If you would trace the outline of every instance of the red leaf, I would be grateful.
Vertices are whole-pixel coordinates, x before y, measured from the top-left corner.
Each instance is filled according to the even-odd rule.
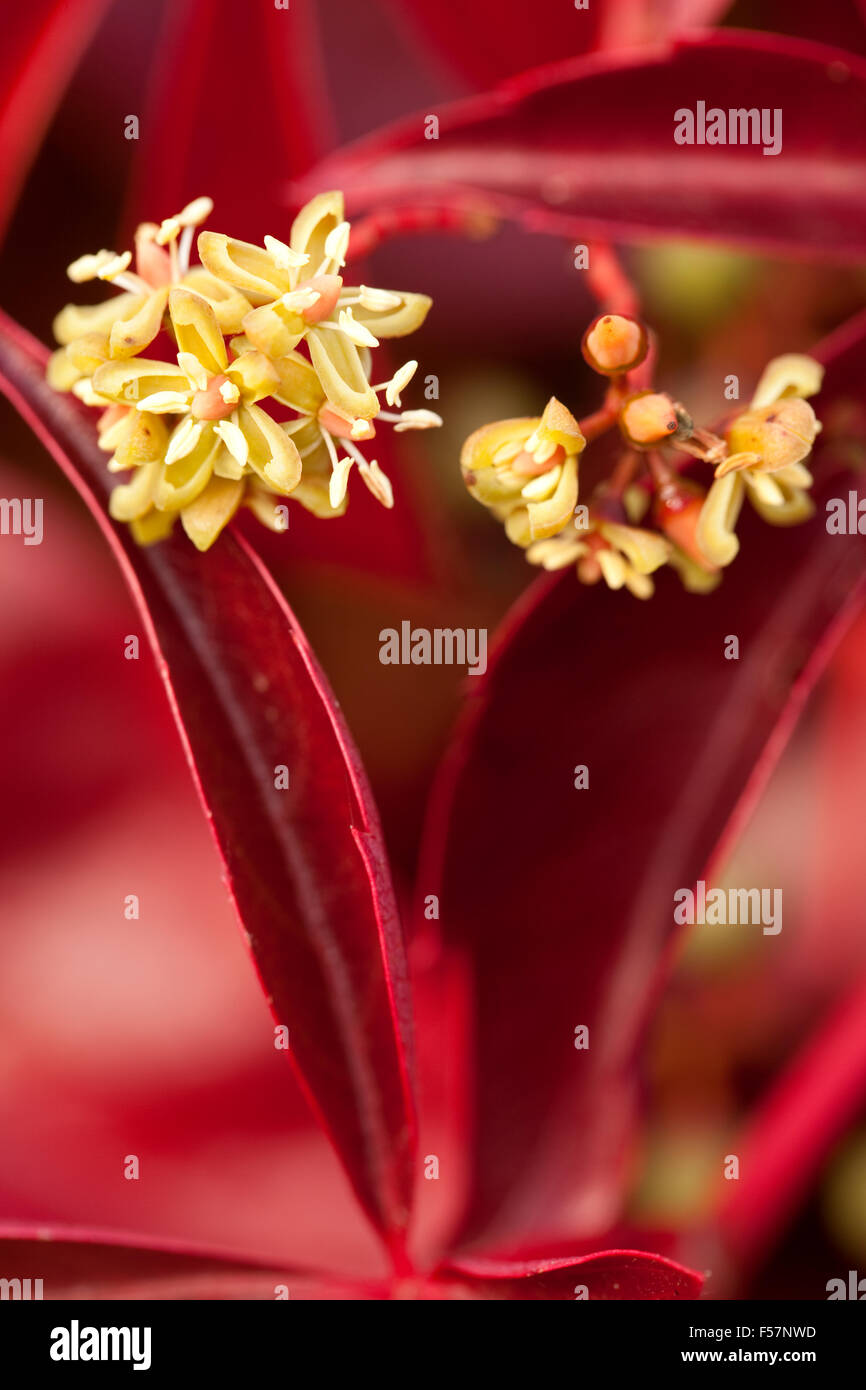
[[[788,253],[859,258],[866,250],[866,64],[859,58],[817,44],[726,31],[678,41],[653,56],[600,57],[572,60],[527,72],[487,95],[455,103],[439,111],[439,139],[426,140],[424,116],[416,115],[345,148],[320,165],[292,191],[295,199],[323,186],[343,187],[351,210],[418,215],[427,204],[459,210],[466,216],[483,212],[517,219],[530,229],[571,236],[634,239],[678,235],[765,247]],[[758,93],[762,108],[782,110],[782,153],[768,158],[755,145],[677,145],[674,140],[674,110],[698,106],[748,109],[756,105]]]
[[[742,552],[712,596],[687,595],[671,573],[662,575],[655,597],[646,604],[578,585],[572,572],[535,586],[507,621],[486,678],[473,684],[467,716],[433,799],[421,892],[439,892],[443,927],[475,965],[478,1159],[467,1231],[473,1236],[500,1212],[506,1231],[563,1227],[576,1235],[613,1220],[633,1096],[633,1060],[673,934],[673,892],[702,877],[746,819],[786,741],[803,702],[858,601],[866,559],[864,538],[829,536],[822,523],[819,519],[789,531],[755,522],[742,531]],[[866,366],[866,317],[832,340],[820,410],[827,427],[816,455],[820,479],[846,494],[850,479],[835,466],[841,406],[858,399]],[[740,660],[723,660],[725,637],[739,635]],[[588,765],[589,789],[574,790],[572,768]],[[589,1050],[572,1046],[576,1026],[589,1026]],[[518,1205],[517,1187],[536,1194],[536,1211]]]
[[[291,1300],[363,1299],[374,1296],[373,1287],[353,1280],[301,1270],[272,1268],[252,1258],[245,1260],[229,1253],[108,1232],[94,1232],[72,1228],[33,1228],[6,1223],[0,1224],[0,1279],[42,1281],[42,1297],[47,1300],[275,1300],[277,1285],[287,1285]]]
[[[43,349],[7,319],[0,345],[0,377],[5,391],[89,505],[107,538],[136,601],[160,668],[196,782],[216,837],[232,895],[276,1020],[290,1025],[291,1057],[315,1108],[335,1143],[363,1206],[379,1229],[393,1234],[406,1226],[412,1182],[413,1119],[404,1043],[409,1015],[403,945],[376,812],[358,756],[323,674],[287,604],[247,544],[229,533],[203,556],[181,534],[155,547],[140,550],[104,513],[108,474],[91,425],[74,400],[51,391],[43,382]],[[290,770],[290,790],[274,789],[275,769],[284,763]]]
[[[169,7],[165,31],[159,35],[152,80],[153,94],[144,120],[136,163],[129,221],[159,219],[202,193],[214,198],[217,227],[241,228],[234,233],[252,242],[271,232],[278,236],[279,188],[284,178],[303,171],[332,144],[331,118],[325,91],[313,0],[294,0],[290,10],[266,5],[239,6],[232,0],[184,0]]]
[[[519,0],[474,0],[460,16],[460,37],[456,42],[453,10],[417,0],[389,0],[402,19],[409,8],[412,21],[445,60],[481,88],[488,87],[522,70],[601,49],[626,48],[644,43],[656,43],[677,30],[713,23],[729,6],[730,0],[616,0],[616,4],[591,4],[581,11],[569,3],[548,7],[541,23],[536,10]]]
[[[109,0],[34,0],[30,4],[4,7],[2,45],[0,49],[0,235],[13,209],[18,190],[66,84],[106,8]]]
[[[569,1259],[552,1259],[532,1261],[507,1261],[479,1257],[446,1262],[437,1273],[437,1278],[446,1283],[465,1283],[471,1296],[493,1300],[526,1301],[540,1300],[575,1301],[577,1290],[586,1287],[589,1300],[693,1300],[699,1297],[704,1279],[697,1273],[666,1258],[636,1250],[610,1250]]]

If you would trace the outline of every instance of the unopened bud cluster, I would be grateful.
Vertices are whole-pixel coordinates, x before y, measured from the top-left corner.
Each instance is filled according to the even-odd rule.
[[[581,423],[555,398],[550,399],[541,417],[504,420],[477,430],[464,444],[460,465],[468,490],[502,522],[510,540],[524,549],[530,563],[552,571],[574,564],[582,583],[604,581],[613,589],[625,588],[641,599],[654,591],[652,573],[669,564],[689,591],[709,592],[740,549],[735,529],[746,496],[765,522],[788,526],[812,515],[811,476],[804,463],[821,426],[806,398],[821,389],[822,367],[811,358],[791,353],[768,363],[750,406],[730,421],[722,435],[697,426],[685,405],[645,381],[650,332],[635,317],[618,314],[602,314],[591,323],[582,340],[582,354],[592,369],[609,380],[603,406]],[[597,483],[586,505],[578,505],[581,454],[596,438],[617,428],[624,443],[611,473]],[[699,462],[714,468],[709,487],[680,471]]]

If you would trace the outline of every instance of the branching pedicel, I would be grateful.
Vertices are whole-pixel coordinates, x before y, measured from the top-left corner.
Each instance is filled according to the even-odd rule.
[[[197,198],[175,217],[137,228],[134,272],[131,253],[100,252],[75,261],[67,272],[76,283],[96,278],[112,282],[122,293],[94,307],[66,306],[53,325],[60,346],[49,362],[48,381],[101,411],[97,431],[111,471],[132,473],[110,496],[110,515],[129,524],[138,542],[146,545],[169,534],[177,517],[199,550],[207,549],[243,503],[270,529],[285,530],[280,499],[291,497],[319,517],[337,517],[346,510],[348,477],[353,464],[381,504],[393,506],[390,481],[358,445],[375,437],[374,420],[392,423],[397,431],[438,426],[441,418],[428,410],[400,411],[401,395],[418,366],[410,360],[382,384],[370,385],[371,351],[382,337],[403,337],[421,326],[432,302],[424,295],[342,285],[350,232],[339,191],[315,196],[295,217],[288,244],[267,236],[263,248],[215,233],[201,232],[197,244],[203,266],[189,267],[194,231],[212,212],[211,199]],[[138,356],[164,331],[167,361]],[[267,399],[295,413],[280,422],[259,404]],[[381,411],[378,393],[397,411]]]
[[[648,332],[637,319],[621,314],[603,314],[591,324],[582,342],[585,361],[610,382],[602,407],[579,423],[555,397],[550,399],[541,418],[512,419],[485,426],[467,438],[460,460],[467,489],[503,522],[509,540],[525,549],[528,562],[552,571],[576,563],[578,578],[589,585],[603,578],[612,590],[624,587],[641,599],[653,595],[652,573],[666,563],[674,566],[689,591],[709,592],[740,549],[734,529],[746,495],[764,520],[774,525],[792,525],[812,515],[811,475],[804,465],[820,426],[806,398],[819,391],[824,370],[814,359],[793,353],[772,360],[764,371],[749,409],[735,416],[722,437],[695,425],[686,409],[664,392],[636,388],[634,373],[648,356]],[[610,475],[596,485],[587,506],[577,506],[579,459],[586,445],[617,425],[626,445]],[[715,478],[708,490],[678,474],[677,461],[662,450],[671,449],[714,466]],[[653,526],[641,525],[648,514]]]

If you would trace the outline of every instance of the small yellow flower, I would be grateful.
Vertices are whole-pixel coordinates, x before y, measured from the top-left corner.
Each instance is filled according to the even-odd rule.
[[[341,516],[346,509],[348,478],[354,464],[369,490],[387,508],[393,507],[393,494],[390,482],[375,460],[368,460],[358,445],[374,438],[377,430],[371,420],[345,415],[331,403],[315,369],[307,359],[293,351],[272,362],[280,382],[273,392],[277,400],[293,409],[299,418],[281,426],[297,447],[303,466],[302,477],[292,497],[319,517]],[[398,413],[380,412],[376,422],[392,423],[396,431],[441,426],[441,417],[426,409]],[[374,391],[384,390],[390,403],[400,405],[400,394],[414,374],[418,363],[410,362]]]
[[[484,426],[466,440],[461,455],[461,468],[468,490],[502,522],[510,540],[525,549],[535,541],[556,535],[572,517],[578,496],[578,458],[586,443],[577,421],[558,400],[552,396],[541,418],[516,418]]]
[[[526,552],[529,562],[550,571],[564,568],[576,562],[578,578],[585,584],[594,584],[603,578],[610,589],[617,590],[624,587],[636,597],[647,600],[655,590],[650,575],[670,559],[673,547],[658,533],[630,524],[609,520],[590,511],[589,525],[580,530],[572,529],[532,544]]]
[[[50,357],[46,376],[54,389],[74,391],[87,404],[99,404],[88,382],[103,361],[133,357],[145,349],[161,330],[172,286],[183,285],[194,290],[211,303],[221,328],[227,333],[236,332],[251,305],[237,290],[222,283],[201,266],[189,268],[189,256],[195,228],[209,215],[213,205],[209,198],[198,198],[160,225],[142,222],[135,233],[135,270],[129,270],[133,257],[129,250],[121,255],[107,250],[80,257],[68,267],[68,275],[76,284],[99,278],[118,288],[122,292],[96,305],[83,306],[67,305],[54,320],[54,334],[61,347]]]
[[[733,421],[726,434],[727,455],[716,467],[714,481],[708,493],[696,529],[700,549],[711,564],[722,567],[730,564],[740,550],[735,528],[746,495],[764,520],[775,525],[793,525],[808,519],[815,509],[808,492],[814,480],[804,463],[821,427],[805,397],[819,392],[824,369],[813,358],[797,354],[787,354],[771,361],[762,375],[750,407]]]
[[[293,440],[256,402],[272,394],[278,386],[278,375],[266,357],[256,350],[245,351],[230,361],[213,306],[187,288],[172,288],[169,298],[170,322],[178,344],[177,365],[141,358],[106,362],[94,372],[93,387],[99,398],[140,414],[149,422],[166,414],[179,417],[160,449],[136,463],[125,436],[108,465],[113,472],[137,467],[133,478],[112,492],[109,509],[114,519],[137,523],[136,536],[153,539],[166,533],[172,517],[180,513],[185,528],[197,545],[207,533],[212,541],[244,497],[245,487],[226,487],[256,477],[267,491],[288,497],[301,479],[301,460]],[[119,416],[109,424],[109,438],[124,425]],[[168,521],[151,514],[167,513]]]
[[[358,286],[345,288],[341,272],[345,265],[350,228],[344,217],[343,195],[337,191],[317,195],[299,212],[292,226],[288,244],[268,235],[263,248],[216,233],[202,232],[197,243],[202,262],[213,275],[242,291],[255,306],[244,318],[242,331],[251,344],[273,359],[285,357],[305,338],[313,364],[329,402],[350,418],[373,419],[379,408],[375,391],[370,385],[360,351],[377,346],[380,338],[403,337],[422,325],[432,302],[427,296]]]

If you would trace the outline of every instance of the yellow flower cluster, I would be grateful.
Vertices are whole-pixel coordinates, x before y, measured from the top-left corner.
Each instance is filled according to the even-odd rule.
[[[603,407],[581,424],[553,397],[540,418],[510,419],[482,427],[466,439],[460,459],[466,488],[502,522],[510,540],[525,550],[529,562],[551,571],[575,564],[580,581],[590,584],[603,579],[611,589],[625,588],[638,598],[649,598],[655,589],[651,575],[666,563],[675,568],[687,590],[704,593],[714,588],[740,548],[735,529],[745,497],[768,523],[787,526],[807,519],[814,510],[809,491],[813,481],[805,463],[821,425],[805,398],[819,392],[824,369],[810,357],[790,353],[768,363],[749,408],[732,419],[722,437],[696,427],[685,408],[666,394],[652,389],[635,390],[629,375],[647,356],[649,337],[644,325],[624,315],[601,315],[588,329],[583,341],[583,355],[594,370],[610,379]],[[588,442],[618,425],[624,445],[612,474],[597,483],[587,505],[578,505],[579,459]],[[714,479],[708,490],[682,476],[663,450],[671,448],[713,465]]]
[[[54,323],[59,348],[48,361],[48,382],[99,409],[98,435],[111,471],[131,475],[113,490],[108,508],[116,520],[129,523],[137,541],[147,545],[168,535],[177,518],[198,549],[207,550],[242,504],[273,530],[286,530],[285,498],[291,498],[321,518],[345,512],[349,474],[354,465],[372,493],[386,507],[393,506],[392,486],[375,459],[368,459],[358,446],[375,437],[377,422],[388,422],[398,431],[439,426],[441,419],[429,410],[401,410],[401,395],[418,366],[411,360],[378,386],[370,383],[371,352],[382,338],[407,336],[422,324],[432,303],[425,295],[343,285],[350,230],[339,191],[315,196],[295,217],[287,244],[268,235],[262,247],[210,232],[198,233],[199,266],[189,266],[193,237],[213,209],[209,198],[197,198],[174,217],[137,227],[134,255],[104,251],[79,258],[67,270],[72,281],[107,280],[120,292],[101,304],[64,307]],[[160,358],[139,355],[154,344],[165,348]],[[379,393],[394,411],[380,409]]]

